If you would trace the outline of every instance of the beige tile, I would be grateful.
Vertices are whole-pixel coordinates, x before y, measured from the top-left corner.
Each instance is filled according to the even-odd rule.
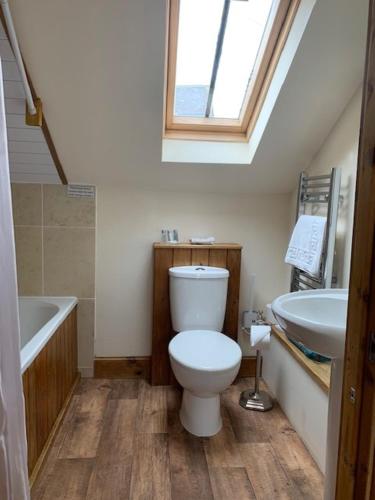
[[[95,301],[88,299],[80,299],[78,306],[78,366],[83,369],[83,375],[88,375],[87,370],[93,370],[94,346],[94,336],[95,314]]]
[[[93,298],[95,287],[95,230],[88,228],[44,228],[44,268],[45,290],[45,295],[72,295],[82,298]]]
[[[57,185],[43,185],[43,199],[44,225],[49,226],[95,227],[95,199],[67,197],[67,186]]]
[[[42,205],[41,184],[20,184],[16,183],[12,185],[12,199],[14,223],[16,225],[42,225]]]
[[[42,295],[42,227],[15,227],[15,239],[17,264],[18,286],[20,295]]]

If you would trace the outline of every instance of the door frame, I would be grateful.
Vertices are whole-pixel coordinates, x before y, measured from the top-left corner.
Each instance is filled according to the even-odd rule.
[[[370,333],[375,330],[375,0],[369,0],[367,44],[363,89],[358,158],[355,206],[347,326],[339,451],[336,490],[336,500],[357,499],[370,499],[375,490],[370,491],[374,486],[374,421],[375,413],[374,364],[369,361],[369,351]]]

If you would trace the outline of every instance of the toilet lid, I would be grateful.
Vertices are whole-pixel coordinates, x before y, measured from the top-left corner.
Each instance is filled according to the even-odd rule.
[[[191,330],[184,331],[176,335],[171,341],[169,345],[169,352],[172,357],[181,364],[190,368],[207,371],[213,371],[224,370],[232,368],[239,363],[242,356],[241,350],[237,343],[225,335],[217,331],[205,330]]]

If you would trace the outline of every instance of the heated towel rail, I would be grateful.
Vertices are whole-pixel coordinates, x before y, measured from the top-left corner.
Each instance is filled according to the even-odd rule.
[[[317,210],[322,216],[320,208],[327,206],[324,214],[327,218],[325,236],[319,274],[317,277],[310,274],[295,267],[292,268],[291,281],[291,291],[325,288],[331,288],[335,281],[333,274],[333,268],[337,219],[340,200],[340,193],[341,171],[339,168],[332,168],[331,173],[327,175],[309,176],[303,171],[300,175],[297,203],[296,222],[301,214],[314,214]]]

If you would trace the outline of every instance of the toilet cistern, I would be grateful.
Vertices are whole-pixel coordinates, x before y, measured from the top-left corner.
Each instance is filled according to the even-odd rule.
[[[206,266],[183,266],[179,267],[174,267],[169,269],[169,286],[172,324],[174,331],[179,332],[186,330],[207,329],[221,332],[224,322],[229,273],[228,269]]]

